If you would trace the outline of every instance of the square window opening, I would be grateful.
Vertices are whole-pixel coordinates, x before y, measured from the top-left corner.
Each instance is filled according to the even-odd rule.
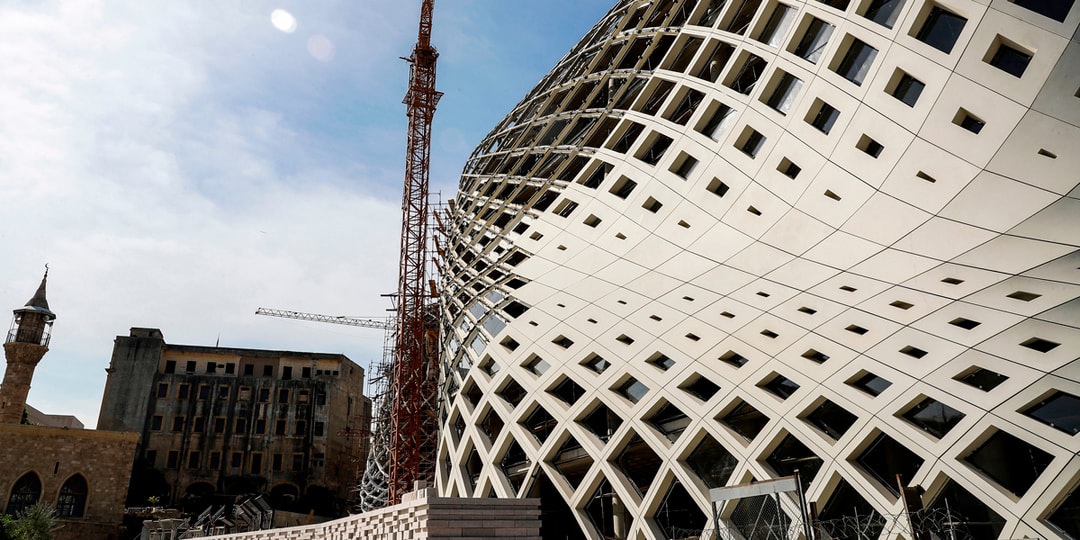
[[[707,186],[707,190],[716,195],[722,197],[730,190],[729,186],[718,178],[714,178]]]
[[[988,392],[992,390],[1007,380],[1007,376],[1001,374],[988,369],[976,366],[957,375],[954,379],[958,381],[983,391]]]
[[[714,101],[708,108],[701,121],[697,125],[696,130],[714,141],[718,141],[729,125],[736,117],[732,108],[722,103]]]
[[[785,156],[780,162],[777,168],[778,171],[791,179],[796,179],[801,171],[800,167]]]
[[[634,181],[626,176],[622,176],[613,186],[609,192],[622,199],[626,199],[631,194],[638,184]]]
[[[696,158],[684,152],[681,152],[674,165],[670,170],[677,176],[684,179],[687,179],[699,162]]]
[[[982,130],[985,125],[985,121],[964,109],[960,108],[954,116],[953,123],[977,135]]]
[[[961,317],[953,320],[948,323],[966,330],[971,330],[982,324],[980,322]]]
[[[823,133],[828,134],[834,126],[841,113],[829,104],[817,98],[804,119],[808,123]]]
[[[762,148],[766,140],[765,136],[751,127],[747,125],[734,146],[752,158],[755,157]]]
[[[864,133],[860,138],[856,146],[857,148],[873,158],[878,158],[884,149],[884,146]]]
[[[914,107],[925,87],[925,84],[904,71],[897,69],[889,83],[886,87],[886,92],[909,107]]]
[[[983,61],[1017,78],[1021,78],[1035,53],[999,35],[995,39],[990,49],[984,57]]]
[[[796,44],[794,48],[789,50],[795,55],[808,61],[813,64],[817,64],[821,57],[835,28],[835,26],[815,17],[808,17],[807,21],[801,37],[798,41],[792,40]]]
[[[837,74],[858,86],[862,85],[876,57],[878,50],[866,43],[849,35],[850,43],[843,55],[839,57],[839,61],[834,61],[832,68]]]
[[[905,0],[866,0],[859,14],[868,19],[878,24],[890,29],[894,26]]]
[[[767,105],[781,114],[786,116],[790,111],[797,95],[803,84],[802,80],[790,74],[778,69],[773,79],[773,88],[768,98],[765,102]]]
[[[930,46],[947,54],[951,53],[968,20],[931,2],[927,4],[928,9],[923,16],[922,23],[914,37]]]
[[[1074,0],[1008,0],[1009,2],[1049,18],[1058,22],[1064,22],[1074,4]]]

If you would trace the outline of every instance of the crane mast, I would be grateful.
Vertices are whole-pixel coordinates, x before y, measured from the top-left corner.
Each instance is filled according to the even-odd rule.
[[[397,504],[403,494],[411,490],[413,481],[434,479],[437,426],[436,400],[437,374],[433,344],[425,344],[428,328],[434,326],[428,322],[428,295],[425,291],[429,177],[432,122],[435,110],[442,93],[435,90],[437,51],[431,44],[434,0],[422,0],[418,39],[410,57],[410,84],[403,103],[407,106],[408,126],[404,189],[402,203],[403,212],[398,290],[397,331],[390,392],[394,397],[391,414],[387,504]]]
[[[434,480],[437,439],[437,366],[438,308],[427,300],[436,296],[434,281],[430,282],[431,293],[425,292],[429,218],[429,178],[432,122],[436,107],[443,94],[435,89],[437,52],[431,43],[434,0],[422,0],[418,39],[410,57],[404,59],[410,63],[410,83],[403,103],[407,106],[408,127],[402,210],[402,225],[396,321],[365,319],[259,308],[256,314],[302,320],[383,329],[394,333],[392,352],[376,368],[377,389],[374,395],[376,420],[368,462],[358,489],[360,494],[358,510],[367,511],[399,503],[403,494],[410,492],[414,481],[423,480],[430,483]]]

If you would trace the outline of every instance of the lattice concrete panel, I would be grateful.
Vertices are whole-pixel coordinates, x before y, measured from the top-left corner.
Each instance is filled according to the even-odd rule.
[[[825,519],[854,511],[889,519],[902,511],[895,480],[924,487],[927,506],[950,503],[967,513],[975,537],[1080,537],[1080,438],[1080,43],[1076,39],[1080,13],[1073,0],[632,0],[619,1],[480,144],[464,170],[449,229],[443,287],[442,398],[438,485],[444,496],[523,497],[554,493],[567,505],[560,515],[589,537],[666,538],[709,526],[708,488],[787,475],[798,468]]]

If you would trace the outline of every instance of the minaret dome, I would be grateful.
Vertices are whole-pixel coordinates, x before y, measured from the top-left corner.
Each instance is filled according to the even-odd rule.
[[[48,266],[36,292],[26,305],[13,311],[14,315],[13,321],[5,342],[31,343],[47,347],[51,334],[51,328],[56,316],[50,309],[46,297],[46,286],[48,274]]]

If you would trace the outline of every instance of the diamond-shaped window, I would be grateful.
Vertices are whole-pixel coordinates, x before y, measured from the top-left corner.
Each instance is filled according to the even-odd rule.
[[[740,400],[736,406],[728,413],[722,417],[721,421],[730,427],[738,434],[751,441],[757,436],[769,421],[769,418],[756,409],[748,403]]]
[[[646,495],[661,467],[663,462],[642,438],[635,433],[615,459],[615,463],[623,474],[629,479],[642,497]]]
[[[633,403],[636,403],[646,395],[649,390],[648,387],[633,377],[630,377],[623,382],[612,389],[617,393],[621,395]]]
[[[622,423],[622,419],[601,402],[586,416],[577,422],[595,435],[602,441],[606,442]]]
[[[500,371],[500,367],[494,360],[487,356],[484,361],[480,365],[481,370],[485,373],[490,377],[492,377]]]
[[[676,442],[681,434],[690,423],[690,418],[681,410],[672,404],[668,402],[655,412],[652,416],[648,418],[649,423],[664,435],[671,442]]]
[[[1003,487],[1017,496],[1021,498],[1037,480],[1053,459],[1052,455],[1004,431],[997,431],[970,454],[964,460]]]
[[[1042,353],[1046,353],[1054,349],[1061,344],[1037,337],[1033,337],[1019,344],[1020,345]]]
[[[847,383],[870,395],[875,397],[885,391],[892,383],[885,379],[872,373],[867,373]]]
[[[686,537],[686,531],[699,531],[703,529],[707,521],[706,517],[701,511],[691,496],[677,479],[672,484],[656,512],[655,519],[666,539],[677,539]]]
[[[527,428],[540,443],[544,443],[548,437],[558,425],[558,421],[554,418],[542,407],[537,405],[535,409],[520,423]]]
[[[514,406],[518,405],[527,393],[521,385],[512,379],[509,379],[507,383],[497,393],[500,397],[509,403]]]
[[[844,409],[835,403],[829,400],[825,400],[810,413],[805,416],[806,420],[815,426],[832,439],[836,440],[840,439],[857,420],[857,416]]]
[[[720,386],[703,376],[697,375],[682,384],[679,388],[699,399],[705,403],[709,400],[720,390]]]
[[[1070,435],[1075,435],[1080,432],[1080,398],[1074,395],[1058,391],[1026,409],[1023,414],[1035,419]]]
[[[611,365],[602,357],[594,353],[588,356],[581,364],[598,373],[602,373]]]
[[[796,382],[776,373],[773,377],[758,385],[767,390],[771,393],[785,400],[796,392],[800,387]]]
[[[1045,520],[1074,538],[1080,538],[1080,490],[1075,485],[1072,491]]]
[[[568,377],[566,377],[555,386],[547,391],[569,405],[573,405],[581,397],[585,394],[585,390]]]
[[[477,486],[479,477],[483,469],[483,462],[474,446],[469,453],[465,463],[465,471],[469,478],[473,490],[475,490]]]
[[[718,359],[733,366],[737,368],[741,367],[746,364],[748,360],[740,354],[730,350],[723,354]]]
[[[829,359],[829,356],[823,353],[811,348],[809,349],[801,355],[803,357],[818,363],[823,363]]]
[[[705,484],[710,489],[724,486],[727,482],[736,468],[739,464],[739,460],[711,436],[707,434],[685,461],[690,467]]]
[[[523,365],[524,368],[536,375],[542,375],[549,369],[550,365],[539,356],[534,354],[529,357],[529,358]]]
[[[587,452],[583,449],[576,439],[571,436],[563,445],[552,461],[553,464],[567,480],[574,489],[576,489],[594,462]]]
[[[907,420],[937,438],[942,438],[958,423],[964,418],[965,414],[943,403],[931,398],[925,398],[901,416]]]
[[[1008,379],[1006,376],[988,369],[982,368],[977,368],[959,375],[954,379],[984,391],[988,392],[992,390]]]
[[[465,422],[460,414],[455,414],[453,419],[450,424],[452,429],[451,430],[452,435],[455,442],[458,442],[464,433],[466,426]]]
[[[886,521],[846,480],[841,479],[822,508],[819,519],[831,538],[877,538],[880,534]],[[858,517],[853,521],[854,516]]]
[[[502,458],[500,464],[503,472],[513,487],[516,494],[521,487],[529,468],[531,462],[527,455],[520,445],[516,441],[512,441]]]
[[[475,383],[470,382],[463,391],[462,395],[467,398],[468,402],[475,408],[483,396],[483,393]]]
[[[653,365],[660,369],[665,371],[674,366],[676,362],[663,353],[655,352],[647,361],[648,363]]]
[[[910,482],[925,460],[882,432],[860,456],[855,460],[882,485],[896,496],[900,495],[896,480],[898,474],[906,485]]]
[[[933,502],[927,506],[928,511],[945,512],[944,523],[927,523],[928,528],[943,527],[947,535],[948,527],[947,523],[963,522],[964,531],[972,538],[998,538],[1003,529],[1006,522],[1002,517],[983,503],[981,498],[975,496],[955,482],[949,479],[934,498]]]
[[[495,411],[494,409],[489,409],[487,413],[478,425],[480,429],[488,438],[492,443],[499,436],[504,426],[504,422]]]
[[[787,434],[781,442],[765,460],[780,476],[792,476],[798,469],[804,491],[807,490],[814,477],[823,464],[823,460],[817,456],[806,446],[791,434]]]
[[[605,478],[593,493],[584,509],[594,527],[601,538],[627,538],[626,534],[633,522],[633,515],[620,500],[618,495],[612,488],[609,482]]]

